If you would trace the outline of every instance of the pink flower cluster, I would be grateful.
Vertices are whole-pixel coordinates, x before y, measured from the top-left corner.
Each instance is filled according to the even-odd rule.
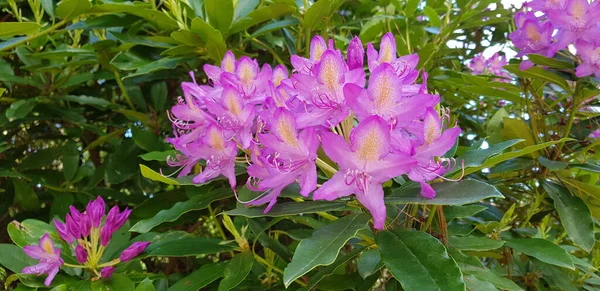
[[[61,267],[64,266],[87,269],[94,274],[96,279],[110,277],[114,271],[117,263],[129,261],[143,252],[150,243],[146,242],[135,242],[122,252],[119,258],[109,262],[100,263],[101,258],[113,235],[126,221],[131,213],[129,209],[120,212],[118,206],[113,206],[105,217],[105,204],[101,196],[94,200],[89,202],[84,213],[80,212],[74,207],[70,205],[70,212],[66,216],[66,224],[54,218],[54,224],[61,239],[71,246],[77,260],[81,265],[70,265],[65,263],[61,256],[61,250],[55,246],[49,235],[45,234],[40,240],[38,246],[26,246],[22,249],[30,257],[39,260],[39,264],[24,268],[22,272],[26,274],[48,275],[44,285],[49,286]]]
[[[553,57],[555,53],[573,44],[577,50],[577,54],[581,59],[581,63],[576,69],[576,76],[581,77],[593,75],[600,78],[600,38],[596,37],[600,34],[600,6],[598,1],[576,0],[534,0],[523,6],[530,8],[531,11],[524,11],[516,14],[515,21],[517,29],[509,35],[514,44],[520,51],[517,56],[523,56],[529,54],[539,54],[548,57]],[[533,65],[530,61],[523,61],[520,69],[527,69]],[[535,13],[541,13],[541,16],[537,17]]]
[[[203,170],[194,173],[193,183],[203,183],[222,175],[228,179],[233,190],[236,186],[235,164],[247,165],[247,188],[262,193],[247,204],[254,205],[268,204],[265,213],[274,205],[282,190],[290,184],[299,183],[303,197],[312,193],[315,200],[331,200],[353,194],[373,215],[375,228],[383,229],[386,216],[382,183],[406,173],[411,180],[421,183],[423,197],[433,198],[436,192],[427,182],[439,177],[455,165],[454,160],[442,157],[454,145],[461,130],[449,123],[448,111],[437,112],[439,96],[428,93],[426,84],[427,74],[422,74],[423,84],[416,83],[419,76],[417,55],[397,57],[395,39],[390,32],[383,36],[379,50],[369,43],[366,52],[367,67],[370,74],[368,87],[365,69],[365,50],[360,40],[355,37],[349,45],[346,55],[318,35],[311,40],[309,57],[291,56],[292,76],[282,64],[272,69],[269,65],[259,66],[257,61],[244,56],[237,60],[231,52],[227,52],[220,66],[205,65],[204,70],[212,85],[199,85],[194,82],[182,84],[184,95],[172,109],[170,116],[174,127],[175,137],[168,139],[181,154],[167,160],[170,165],[180,167],[179,177],[188,175],[201,163]],[[317,167],[330,177],[322,185],[318,184]]]
[[[467,65],[473,74],[478,75],[485,75],[489,74],[501,77],[502,78],[496,78],[495,81],[502,82],[510,82],[512,77],[502,68],[508,64],[508,62],[504,56],[499,55],[497,52],[488,59],[486,59],[481,53],[474,56]]]

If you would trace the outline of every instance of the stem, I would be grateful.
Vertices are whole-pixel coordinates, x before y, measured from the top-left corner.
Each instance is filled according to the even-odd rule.
[[[263,258],[256,254],[254,254],[255,259],[260,263],[281,274],[283,274],[283,271],[270,263]],[[293,282],[295,282],[303,287],[306,287],[307,285],[307,284],[299,279],[297,279]]]
[[[43,31],[35,33],[21,40],[15,42],[5,47],[0,49],[0,53],[2,51],[7,51],[12,49],[20,45],[35,39],[39,37],[44,36],[51,33],[68,22],[69,21],[65,19],[53,25],[47,29]]]
[[[321,159],[317,157],[316,162],[317,166],[318,166],[324,171],[332,175],[336,173],[339,170],[337,170],[327,163]]]
[[[209,204],[207,208],[209,211],[210,216],[213,221],[214,221],[218,231],[224,241],[228,240],[222,228],[220,223],[214,214],[214,211],[211,205]],[[230,251],[230,253],[232,257],[234,256],[234,252],[232,251]]]
[[[118,86],[120,88],[122,96],[126,99],[126,101],[131,109],[135,109],[135,108],[126,89],[126,88],[121,79],[120,73],[115,69],[113,67],[113,73]]]
[[[430,228],[436,213],[438,205],[433,205],[431,209],[430,209],[428,213],[429,215],[425,225],[423,225],[422,230],[425,231]]]
[[[74,268],[86,268],[86,266],[81,265],[77,265],[65,263],[64,262],[63,266]]]

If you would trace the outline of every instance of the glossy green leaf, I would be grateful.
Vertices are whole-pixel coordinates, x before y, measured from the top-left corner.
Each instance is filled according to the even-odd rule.
[[[253,11],[247,16],[244,18],[240,19],[233,24],[229,30],[229,34],[236,33],[247,29],[253,26],[266,21],[273,20],[277,19],[283,16],[292,14],[296,10],[294,6],[284,3],[273,3],[269,5],[261,7]]]
[[[363,252],[357,261],[357,266],[359,275],[364,279],[372,275],[380,269],[383,265],[383,260],[382,262],[379,249],[370,249]]]
[[[472,216],[483,211],[487,209],[487,207],[482,205],[466,205],[462,206],[452,205],[443,208],[445,218],[447,222],[449,222],[454,219],[464,218]]]
[[[221,33],[203,20],[199,18],[194,18],[192,21],[191,31],[196,33],[203,39],[206,44],[206,48],[208,52],[211,57],[215,62],[220,63],[226,51],[226,44],[223,37]]]
[[[590,210],[582,199],[573,195],[561,185],[551,182],[544,182],[543,186],[550,197],[554,201],[554,205],[560,217],[560,219],[570,238],[579,246],[588,252],[592,249],[595,243],[594,232],[594,225]]]
[[[377,243],[380,248],[381,256],[384,263],[393,275],[401,284],[404,290],[438,290],[442,291],[465,290],[465,286],[462,274],[456,263],[448,254],[443,244],[432,236],[423,232],[401,229],[396,229],[392,231],[383,231],[377,234],[376,239]]]
[[[548,58],[541,55],[535,54],[529,54],[526,56],[530,59],[529,60],[536,64],[549,67],[563,69],[570,69],[574,68],[574,64],[570,62],[559,60],[555,58]]]
[[[136,287],[135,291],[155,291],[155,288],[151,280],[147,278],[146,278]]]
[[[534,145],[526,147],[520,150],[514,151],[509,152],[494,156],[486,160],[484,164],[480,166],[466,168],[464,172],[465,175],[473,173],[478,171],[484,168],[490,168],[502,162],[519,157],[530,154],[551,146],[573,140],[570,138],[563,138],[557,141],[552,141]],[[460,176],[460,173],[454,175],[451,177],[456,177]]]
[[[346,263],[350,262],[358,255],[364,250],[364,247],[358,247],[338,257],[333,263],[322,268],[316,273],[310,277],[306,287],[299,289],[299,291],[304,291],[311,290],[320,282],[327,277],[333,274],[340,268],[347,265]]]
[[[346,243],[350,239],[355,236],[358,231],[366,227],[370,217],[364,214],[352,214],[336,220],[316,230],[310,238],[301,241],[297,247],[291,262],[287,266],[284,271],[283,278],[285,286],[289,286],[294,281],[318,266],[323,265],[328,265],[334,262],[340,250]]]
[[[322,24],[324,19],[329,17],[347,0],[321,0],[317,1],[309,7],[304,16],[303,24],[304,28],[308,31],[311,29],[318,28]]]
[[[169,156],[174,157],[178,152],[175,150],[169,150],[165,151],[155,151],[140,155],[140,159],[141,158],[146,161],[158,161],[165,162]],[[141,170],[143,176],[150,179],[155,180],[149,177],[150,176],[154,176],[148,170],[149,168],[143,165],[140,165],[140,172]],[[151,172],[157,173],[155,172],[150,169]],[[172,180],[169,180],[170,184]]]
[[[15,273],[19,273],[27,266],[31,266],[37,264],[39,262],[27,256],[20,247],[12,244],[0,244],[0,265]]]
[[[324,201],[306,201],[304,202],[296,202],[278,203],[269,210],[269,212],[264,212],[265,207],[248,207],[240,205],[235,209],[224,212],[225,214],[233,216],[243,216],[252,218],[255,217],[276,217],[301,214],[306,213],[328,212],[333,211],[344,211],[353,209],[349,207],[344,203]]]
[[[35,211],[41,208],[41,204],[37,195],[33,189],[32,185],[18,178],[14,178],[13,181],[15,192],[15,202],[26,211]]]
[[[461,157],[464,161],[465,167],[478,167],[483,165],[490,158],[498,155],[502,153],[507,149],[511,147],[524,141],[525,140],[511,140],[489,145],[489,147],[485,149],[480,148],[467,150],[463,156]]]
[[[79,95],[80,96],[72,95],[63,95],[56,98],[63,100],[77,103],[83,105],[88,105],[95,106],[101,108],[105,108],[111,105],[111,102],[101,98],[91,96]]]
[[[212,263],[210,264],[206,264],[201,267],[189,275],[180,280],[168,289],[168,291],[197,291],[218,279],[223,276],[223,274],[226,264],[220,263]]]
[[[56,8],[55,12],[56,16],[64,20],[72,19],[88,11],[92,6],[91,2],[87,0],[65,0],[60,2]]]
[[[134,284],[126,275],[122,274],[114,274],[109,278],[105,278],[95,281],[91,282],[91,291],[112,291],[116,290],[123,291],[134,291],[135,289]]]
[[[220,189],[216,189],[193,197],[187,201],[183,202],[178,202],[170,208],[160,211],[153,217],[149,219],[145,219],[138,222],[129,230],[132,232],[144,233],[163,223],[175,221],[182,215],[191,211],[201,210],[207,207],[213,201],[225,199],[233,196],[231,189],[225,188]]]
[[[153,107],[157,112],[161,112],[164,110],[166,101],[167,101],[168,92],[167,83],[163,81],[161,82],[157,82],[152,85],[150,93],[151,101]]]
[[[221,31],[221,33],[226,34],[232,22],[234,14],[234,8],[232,0],[204,0],[204,4],[208,18],[209,22],[211,26]]]
[[[176,240],[168,241],[154,247],[146,256],[177,257],[197,256],[201,255],[214,254],[231,251],[236,249],[238,245],[232,244],[224,244],[222,240],[214,238],[201,238],[184,238]]]
[[[21,99],[11,104],[9,108],[5,112],[5,116],[10,121],[21,119],[27,116],[33,109],[37,105],[37,101],[34,99]]]
[[[514,282],[508,278],[502,277],[489,270],[481,268],[463,268],[463,273],[466,275],[472,276],[484,281],[488,282],[492,284],[496,287],[502,290],[515,291],[520,291],[524,290]],[[467,279],[465,277],[465,282]]]
[[[547,240],[538,238],[521,238],[519,239],[513,239],[506,241],[506,245],[514,249],[514,250],[536,258],[541,261],[546,263],[574,270],[574,265],[568,253],[560,247]]]
[[[566,162],[549,160],[546,157],[540,156],[537,160],[541,165],[547,168],[551,171],[555,171],[565,169],[568,165]]]
[[[546,70],[540,67],[533,67],[527,70],[520,70],[517,65],[510,65],[503,67],[508,71],[520,77],[525,78],[532,78],[540,80],[558,85],[564,89],[569,92],[570,88],[565,79],[561,77],[556,74]]]
[[[425,198],[420,193],[420,186],[417,184],[411,187],[400,188],[392,190],[392,194],[385,197],[386,204],[414,204],[437,205],[462,205],[477,202],[489,198],[503,198],[504,196],[493,186],[477,180],[466,179],[458,182],[449,182],[435,183],[431,185],[436,192],[436,196],[432,199]]]
[[[423,11],[426,16],[428,17],[430,25],[434,27],[441,27],[441,22],[438,13],[432,7],[428,6],[426,6]]]
[[[471,251],[483,251],[494,250],[499,248],[503,246],[505,242],[501,240],[495,240],[485,237],[470,236],[460,237],[454,236],[450,236],[448,241],[450,245],[460,250]]]
[[[17,35],[25,35],[34,33],[40,30],[41,26],[34,22],[0,22],[0,38],[4,38],[11,37]]]
[[[228,263],[223,272],[224,276],[223,280],[219,283],[218,291],[227,291],[232,289],[239,285],[246,278],[250,272],[253,266],[254,262],[254,257],[252,251],[245,251],[234,256]]]

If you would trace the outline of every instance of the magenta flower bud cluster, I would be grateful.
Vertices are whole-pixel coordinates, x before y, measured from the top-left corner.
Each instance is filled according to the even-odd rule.
[[[233,190],[236,186],[235,163],[248,164],[246,187],[261,194],[246,203],[250,205],[268,204],[264,212],[270,211],[284,187],[297,182],[301,189],[300,194],[318,200],[330,200],[353,194],[373,215],[375,228],[383,228],[386,217],[382,183],[406,173],[411,180],[421,183],[421,194],[431,199],[436,192],[427,182],[439,177],[456,165],[454,161],[443,157],[454,145],[461,130],[450,123],[447,110],[438,111],[439,96],[429,93],[426,86],[427,74],[415,70],[420,58],[416,54],[397,57],[395,38],[388,32],[383,37],[378,51],[371,43],[367,44],[365,64],[365,48],[357,37],[352,39],[344,56],[332,40],[328,42],[318,35],[311,40],[309,57],[291,56],[292,74],[282,65],[273,68],[268,65],[259,66],[256,60],[243,56],[237,60],[232,52],[227,52],[220,66],[204,65],[204,71],[210,80],[210,86],[187,82],[182,84],[183,96],[170,112],[175,136],[167,140],[181,153],[167,161],[172,166],[180,167],[179,177],[189,175],[196,165],[203,165],[202,170],[194,174],[193,183],[204,183],[221,175],[227,178]],[[321,185],[317,185],[317,167],[331,177]],[[370,73],[367,85],[365,65]],[[417,83],[420,74],[423,82]]]
[[[114,271],[114,265],[131,260],[143,252],[150,243],[146,242],[135,242],[121,253],[120,258],[109,262],[100,262],[106,247],[109,243],[112,236],[117,230],[123,226],[131,213],[129,208],[121,212],[117,206],[112,207],[105,217],[106,206],[104,201],[100,196],[96,199],[89,202],[84,212],[80,212],[74,207],[70,205],[70,211],[65,217],[66,224],[54,218],[54,224],[61,239],[71,246],[76,259],[81,265],[67,265],[71,267],[86,268],[95,275],[96,279],[109,277]],[[39,275],[48,274],[45,283],[48,287],[61,267],[65,264],[61,257],[60,249],[56,248],[50,236],[46,234],[41,239],[38,246],[24,246],[24,252],[32,258],[40,260],[39,264],[25,268],[22,273]]]
[[[582,77],[592,75],[600,78],[600,39],[596,36],[600,35],[600,6],[598,1],[576,0],[534,0],[524,5],[525,10],[515,14],[515,22],[517,29],[508,36],[520,51],[517,56],[523,56],[529,54],[539,54],[548,57],[553,57],[555,53],[573,44],[577,51],[577,55],[581,58],[582,62],[576,69],[576,77]],[[523,61],[520,69],[526,69],[534,65],[529,61]]]
[[[503,82],[510,82],[512,78],[503,68],[505,66],[509,64],[506,58],[496,53],[487,60],[481,53],[474,56],[469,62],[467,66],[471,71],[475,75],[494,75],[502,78],[495,78],[494,81]]]

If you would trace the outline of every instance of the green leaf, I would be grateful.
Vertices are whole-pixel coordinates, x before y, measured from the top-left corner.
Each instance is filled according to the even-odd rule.
[[[391,195],[385,197],[385,202],[389,204],[413,204],[436,205],[462,205],[477,202],[489,198],[503,198],[504,196],[493,186],[477,180],[466,179],[459,182],[449,182],[435,183],[431,185],[436,192],[436,196],[432,199],[425,198],[420,193],[420,186],[417,184],[411,187],[398,188],[393,190]]]
[[[408,16],[413,16],[420,2],[420,0],[408,0],[407,2],[406,0],[406,4],[404,8],[404,13]],[[395,0],[394,2],[396,2]]]
[[[521,119],[509,118],[503,118],[503,136],[505,140],[509,140],[520,139],[525,140],[525,144],[520,144],[515,147],[519,148],[523,148],[527,146],[535,145],[535,140],[532,131],[525,121]]]
[[[138,147],[149,152],[154,151],[160,151],[164,149],[164,143],[163,140],[165,139],[156,135],[148,129],[143,129],[140,127],[133,127],[131,130],[134,141]]]
[[[206,44],[206,49],[211,57],[215,62],[220,63],[227,49],[226,44],[220,31],[217,30],[200,18],[194,18],[192,21],[191,31],[196,33],[203,39]]]
[[[540,80],[558,85],[568,92],[571,90],[565,79],[559,76],[540,67],[533,67],[527,70],[520,70],[517,65],[509,65],[504,67],[508,71],[520,77],[525,78],[531,78]]]
[[[463,270],[464,274],[473,276],[481,280],[492,283],[496,287],[502,290],[515,291],[522,291],[523,289],[514,282],[512,280],[499,276],[490,270],[481,268],[468,268]]]
[[[140,164],[139,166],[142,176],[151,180],[163,183],[170,185],[194,185],[191,180],[183,180],[183,177],[181,178],[176,179],[167,177],[155,171],[144,165]]]
[[[541,55],[535,54],[529,54],[526,56],[530,59],[529,60],[536,64],[549,67],[563,69],[570,69],[574,68],[574,64],[570,62],[563,61],[553,58],[548,58]]]
[[[165,162],[169,156],[175,157],[174,156],[179,152],[175,150],[168,150],[166,151],[154,151],[144,154],[140,155],[139,157],[146,161],[158,161]],[[144,171],[148,171],[148,167],[141,165],[140,164],[140,169],[145,178],[146,176],[145,174],[144,176]],[[142,166],[146,168],[147,169],[142,170]],[[150,169],[151,172],[157,173],[155,172]],[[147,177],[148,178],[154,180],[154,179]],[[147,175],[153,175],[151,174],[147,173],[149,174]]]
[[[226,264],[220,263],[212,263],[204,265],[199,269],[195,271],[189,275],[180,280],[168,289],[168,291],[197,291],[218,279],[223,276],[223,274]]]
[[[462,206],[452,205],[443,208],[445,218],[447,222],[449,222],[454,219],[470,217],[487,209],[487,207],[483,205],[466,205]]]
[[[573,195],[566,189],[560,185],[552,182],[544,182],[542,185],[554,202],[554,205],[559,215],[563,226],[566,230],[569,237],[579,246],[588,252],[590,252],[595,243],[594,232],[594,225],[590,210],[582,199]]]
[[[484,168],[490,168],[499,163],[512,159],[533,153],[545,148],[558,144],[573,140],[574,139],[568,138],[563,138],[557,141],[551,141],[547,142],[526,147],[520,150],[514,151],[509,152],[492,157],[486,160],[484,164],[480,166],[466,168],[464,172],[464,176],[478,171]],[[453,175],[452,178],[458,177],[462,174],[458,173]]]
[[[34,22],[0,22],[0,38],[6,38],[11,37],[17,35],[25,35],[32,34],[40,30],[41,26]]]
[[[145,278],[136,288],[135,291],[155,291],[155,288],[152,282],[149,278]]]
[[[234,256],[229,262],[225,268],[224,272],[224,276],[223,280],[219,283],[218,291],[228,291],[234,288],[240,284],[248,275],[253,267],[254,261],[254,257],[252,251],[245,251]]]
[[[555,171],[565,169],[568,165],[566,162],[550,160],[543,156],[539,156],[537,160],[543,166],[547,168],[551,171]]]
[[[35,265],[39,262],[27,256],[20,247],[10,244],[0,244],[0,265],[6,268],[15,273],[20,273],[24,267],[29,266]]]
[[[245,1],[237,1],[234,12],[234,21],[236,21],[245,17],[253,11],[255,10],[258,5],[260,1],[258,0],[247,0]]]
[[[232,0],[204,0],[204,4],[208,19],[211,26],[221,31],[221,33],[226,34],[228,31],[233,19],[234,13],[234,9]]]
[[[260,23],[270,20],[274,20],[280,18],[281,16],[288,15],[292,14],[297,9],[293,6],[288,4],[282,3],[272,3],[272,4],[258,8],[253,11],[246,17],[242,19],[236,21],[231,27],[228,34],[231,35],[249,28]]]
[[[507,149],[515,145],[524,141],[525,140],[510,140],[495,144],[488,145],[490,146],[486,149],[479,149],[481,148],[467,150],[461,158],[464,160],[465,167],[477,167],[481,166],[491,157],[499,155]]]
[[[468,86],[460,88],[463,91],[474,94],[489,97],[502,99],[510,101],[516,103],[521,102],[523,99],[518,92],[513,92],[502,89],[478,86]]]
[[[347,263],[351,261],[364,250],[364,247],[358,247],[343,255],[338,257],[333,263],[327,266],[320,269],[316,274],[312,275],[307,284],[307,286],[300,289],[297,291],[303,291],[312,290],[320,282],[327,277],[335,273],[336,271]]]
[[[283,20],[269,23],[263,26],[252,33],[251,37],[255,38],[269,32],[282,29],[288,27],[292,26],[297,25],[300,23],[297,19],[285,19]]]
[[[140,68],[150,63],[152,61],[146,58],[139,55],[132,51],[128,51],[126,52],[122,51],[115,56],[111,59],[110,64],[114,66],[120,70],[135,70]]]
[[[168,241],[154,247],[146,256],[178,257],[195,256],[213,254],[232,251],[236,249],[238,245],[232,244],[223,244],[222,240],[215,238],[206,238],[195,237],[191,238],[184,238]]]
[[[151,88],[151,94],[150,92],[151,102],[153,107],[157,112],[161,112],[164,110],[165,104],[167,99],[168,91],[167,85],[165,81],[160,81],[162,82],[157,82],[152,85]]]
[[[481,251],[494,250],[499,248],[503,246],[505,242],[501,240],[495,240],[484,237],[470,236],[462,237],[450,236],[449,239],[449,244],[456,248],[460,250],[473,251]]]
[[[311,5],[305,13],[303,23],[304,28],[308,31],[312,29],[317,28],[324,23],[324,18],[328,18],[347,0],[320,0]]]
[[[252,218],[257,217],[276,217],[301,214],[306,213],[328,212],[333,211],[344,211],[353,209],[349,207],[344,203],[324,201],[307,201],[303,202],[296,202],[278,203],[270,209],[270,211],[266,213],[264,211],[265,207],[248,207],[240,205],[235,209],[224,212],[226,214],[232,216],[243,216]]]
[[[426,6],[423,11],[425,15],[429,18],[429,22],[432,27],[441,27],[441,21],[440,21],[438,13],[432,7]]]
[[[65,180],[70,181],[75,177],[80,161],[80,154],[76,143],[69,141],[62,149],[62,153],[63,173]]]
[[[137,173],[136,160],[141,150],[136,145],[133,140],[125,140],[122,144],[117,147],[115,151],[108,156],[108,160],[106,164],[105,177],[106,184],[119,184],[126,181]]]
[[[381,255],[384,263],[393,275],[401,284],[404,290],[438,290],[442,291],[465,290],[465,285],[461,272],[456,263],[448,254],[443,244],[433,237],[428,234],[423,232],[401,229],[396,229],[392,231],[383,231],[377,234],[376,238],[377,244],[380,248]]]
[[[11,104],[9,108],[5,110],[5,115],[8,120],[12,122],[12,121],[20,119],[26,117],[33,109],[37,105],[37,101],[34,99],[21,99]]]
[[[7,230],[9,235],[11,239],[15,244],[21,248],[25,246],[39,243],[39,239],[46,233],[50,234],[53,240],[57,241],[60,239],[53,226],[41,221],[33,219],[26,219],[20,223],[16,221],[14,221],[7,226]]]
[[[301,241],[297,247],[291,262],[285,268],[283,276],[284,284],[287,287],[294,281],[318,266],[323,265],[328,265],[334,262],[340,250],[346,243],[350,239],[355,236],[358,231],[367,227],[369,216],[365,214],[353,214],[336,220],[316,230],[310,238]]]
[[[192,197],[189,201],[175,203],[171,208],[160,211],[154,217],[137,222],[129,231],[132,232],[144,233],[165,222],[172,222],[176,220],[184,214],[191,211],[201,210],[207,207],[211,202],[228,198],[233,196],[231,189],[225,188],[217,189]]]
[[[55,16],[55,1],[51,0],[42,0],[40,1],[43,7],[47,14],[51,16],[51,18],[54,18]]]
[[[134,284],[126,275],[120,274],[114,274],[109,278],[103,278],[99,280],[91,282],[91,291],[112,291],[116,290],[123,291],[131,291],[135,290]]]
[[[56,13],[55,11],[56,16],[63,20],[67,20],[72,19],[88,11],[92,6],[91,2],[87,0],[65,0],[60,2],[56,8]]]
[[[506,245],[514,249],[514,250],[536,258],[541,261],[549,264],[574,270],[574,265],[568,253],[560,247],[544,239],[536,238],[522,238],[520,239],[512,239],[507,241]]]
[[[48,148],[40,150],[28,156],[21,162],[17,168],[21,171],[25,171],[27,170],[40,168],[47,165],[60,158],[62,151],[60,147],[54,147],[52,148]]]
[[[372,275],[380,269],[383,265],[379,249],[369,249],[361,254],[357,262],[357,266],[359,275],[364,279]]]
[[[80,96],[72,95],[63,95],[56,98],[63,100],[71,102],[74,102],[83,105],[89,105],[101,108],[105,108],[111,105],[112,103],[104,99],[96,97],[91,96],[79,95]]]
[[[28,211],[36,211],[40,209],[41,205],[37,195],[33,190],[33,186],[18,178],[14,178],[13,182],[15,189],[15,202],[25,210]]]

